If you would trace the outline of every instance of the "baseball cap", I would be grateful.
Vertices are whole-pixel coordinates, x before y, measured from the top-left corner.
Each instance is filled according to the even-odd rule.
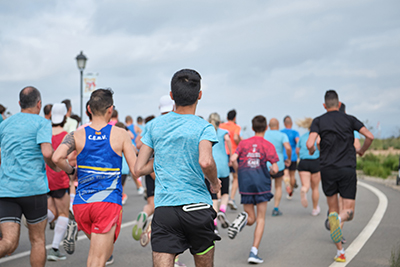
[[[64,103],[57,103],[53,105],[51,113],[51,120],[53,124],[60,124],[64,119],[64,117],[66,114],[67,113],[66,106]]]
[[[174,102],[169,95],[165,95],[161,97],[159,103],[159,109],[161,113],[163,113],[173,111],[174,107]]]

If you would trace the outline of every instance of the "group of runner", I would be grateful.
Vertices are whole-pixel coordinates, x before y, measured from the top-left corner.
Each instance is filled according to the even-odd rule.
[[[251,122],[255,137],[242,140],[234,109],[228,112],[227,123],[222,123],[219,115],[213,112],[207,120],[195,115],[198,102],[202,97],[200,73],[185,68],[172,75],[170,95],[160,98],[160,116],[147,120],[144,128],[134,125],[131,118],[126,118],[126,125],[118,124],[111,89],[98,89],[93,92],[86,106],[91,123],[79,128],[71,117],[71,108],[67,101],[45,109],[45,115],[51,114],[48,119],[38,116],[42,107],[40,91],[30,85],[22,89],[19,96],[21,111],[0,123],[1,164],[0,169],[0,227],[2,234],[0,242],[0,258],[13,253],[18,246],[22,214],[26,219],[31,247],[30,266],[44,266],[46,259],[45,240],[44,236],[47,223],[55,222],[52,248],[47,254],[47,260],[61,260],[67,258],[60,251],[58,246],[63,238],[65,251],[72,255],[78,228],[88,236],[91,242],[86,266],[104,266],[113,262],[112,251],[120,231],[122,217],[123,187],[121,175],[130,173],[135,181],[145,176],[147,203],[137,217],[132,230],[132,236],[144,246],[151,242],[154,266],[185,266],[177,260],[178,255],[189,249],[197,266],[213,266],[215,241],[221,240],[217,226],[218,219],[222,228],[227,228],[229,238],[234,239],[244,226],[256,224],[253,244],[247,262],[252,263],[263,263],[258,251],[264,231],[267,203],[275,196],[272,217],[284,214],[279,208],[283,180],[290,199],[296,186],[295,171],[299,171],[301,182],[301,205],[308,207],[307,192],[311,187],[313,207],[311,214],[315,216],[320,213],[318,187],[320,179],[329,206],[328,227],[337,249],[335,261],[345,261],[342,230],[343,222],[353,220],[356,190],[356,153],[362,156],[375,138],[358,119],[338,110],[341,106],[336,91],[326,91],[324,106],[328,112],[312,120],[308,118],[297,123],[308,130],[301,138],[293,128],[290,116],[284,118],[285,129],[279,132],[279,121],[273,117],[268,121],[263,115],[255,116]],[[228,206],[237,210],[234,200],[237,189],[240,193],[243,210],[231,224],[225,214]],[[355,148],[354,130],[365,136],[364,144]],[[273,179],[275,187],[274,195],[271,189]],[[297,153],[301,159],[297,167]],[[230,172],[233,180],[230,186]],[[75,198],[75,181],[77,185]]]

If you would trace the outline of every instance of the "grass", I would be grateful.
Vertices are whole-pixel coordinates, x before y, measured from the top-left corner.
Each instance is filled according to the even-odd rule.
[[[392,250],[390,259],[389,264],[390,262],[390,267],[400,267],[400,246],[397,246],[397,250],[396,248]]]
[[[400,137],[390,137],[392,138],[380,139],[374,139],[373,143],[371,145],[370,149],[375,150],[386,150],[391,147],[392,147],[395,149],[400,149]],[[363,143],[363,139],[361,139],[360,142]]]
[[[382,155],[365,154],[363,157],[357,157],[357,170],[361,170],[367,175],[376,177],[380,177],[385,179],[391,175],[392,171],[397,171],[399,166],[399,155],[395,155],[391,154],[386,156]]]

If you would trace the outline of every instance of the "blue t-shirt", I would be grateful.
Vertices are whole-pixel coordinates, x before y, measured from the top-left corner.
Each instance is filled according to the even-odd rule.
[[[41,150],[41,143],[51,143],[52,137],[52,130],[50,121],[36,114],[22,113],[17,113],[0,124],[0,135],[1,157],[2,160],[0,170],[0,197],[22,197],[45,194],[49,191],[45,168],[45,164]]]
[[[127,125],[128,130],[130,130],[134,136],[134,138],[132,140],[132,144],[134,144],[136,148],[135,138],[136,140],[137,135],[136,131],[134,129],[134,125],[132,124],[128,126]]]
[[[288,129],[286,128],[280,131],[284,133],[288,136],[288,137],[290,145],[292,149],[291,161],[293,162],[297,161],[297,155],[295,151],[296,147],[296,141],[295,139],[300,137],[298,131],[292,129]]]
[[[306,145],[310,132],[307,132],[301,136],[298,143],[297,142],[297,147],[301,148],[300,149],[299,154],[300,159],[318,159],[320,154],[317,145],[315,141],[315,146],[316,150],[313,155],[310,155]]]
[[[213,149],[212,153],[217,167],[218,177],[220,178],[224,178],[229,176],[230,172],[225,146],[225,142],[224,138],[227,133],[229,137],[229,132],[223,129],[218,128],[217,131],[218,143],[213,146]]]
[[[122,165],[121,174],[126,175],[128,175],[130,172],[130,170],[125,157],[123,153],[122,156]]]
[[[354,131],[354,138],[356,139],[360,139],[360,135],[358,131]]]
[[[154,119],[150,123],[146,125],[146,132],[140,141],[154,150],[154,169],[156,177],[155,182],[155,195],[154,199],[155,207],[164,206],[178,206],[195,203],[207,203],[212,205],[211,195],[207,189],[204,178],[205,178],[199,163],[199,143],[203,140],[207,140],[213,143],[217,143],[218,141],[214,127],[209,123],[203,119],[197,116],[188,114],[181,115],[174,112],[169,113]]]
[[[280,172],[281,171],[285,169],[283,150],[285,150],[284,145],[282,145],[286,142],[289,142],[288,137],[287,135],[277,130],[267,130],[265,134],[264,138],[273,144],[276,150],[277,155],[278,153],[279,160],[277,163]]]

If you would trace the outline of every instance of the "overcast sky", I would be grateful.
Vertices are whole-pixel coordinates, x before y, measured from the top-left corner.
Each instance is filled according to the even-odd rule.
[[[378,136],[377,123],[380,122],[382,137],[400,134],[400,1],[356,0],[322,1],[318,0],[292,1],[213,1],[209,0],[195,1],[124,1],[120,0],[106,1],[62,0],[48,1],[13,0],[0,2],[0,102],[13,114],[19,112],[18,95],[23,86],[32,85],[41,90],[43,104],[59,102],[66,98],[71,98],[74,113],[80,114],[80,76],[75,59],[81,50],[89,58],[85,72],[99,72],[98,87],[111,87],[114,91],[115,104],[123,122],[126,115],[137,116],[159,115],[158,102],[161,96],[169,93],[171,76],[178,70],[188,67],[197,70],[202,76],[203,99],[199,102],[197,114],[207,118],[211,112],[218,112],[223,119],[231,108],[238,111],[237,123],[246,128],[243,134],[247,137],[251,135],[251,118],[262,113],[268,120],[275,116],[281,123],[284,115],[291,115],[294,120],[306,117],[315,117],[325,112],[322,105],[325,90],[335,89],[347,107],[347,113],[354,115],[374,128],[373,133]]]

